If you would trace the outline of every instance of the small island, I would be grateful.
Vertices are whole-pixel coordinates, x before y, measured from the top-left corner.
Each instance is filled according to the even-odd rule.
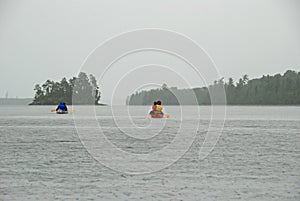
[[[74,77],[68,80],[64,77],[60,82],[56,82],[51,80],[47,80],[44,84],[40,85],[41,84],[36,84],[34,88],[35,94],[33,101],[30,105],[57,105],[59,101],[62,101],[69,105],[106,105],[100,102],[101,93],[100,93],[96,78],[91,74],[88,76],[85,72],[80,72],[78,77]],[[85,98],[79,98],[83,96]]]

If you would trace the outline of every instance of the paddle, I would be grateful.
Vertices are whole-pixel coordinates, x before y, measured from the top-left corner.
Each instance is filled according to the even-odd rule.
[[[76,111],[73,110],[68,110],[68,112],[72,113]],[[52,109],[51,112],[56,112],[56,110],[54,109]]]
[[[164,117],[169,118],[170,116],[170,114],[164,114]]]

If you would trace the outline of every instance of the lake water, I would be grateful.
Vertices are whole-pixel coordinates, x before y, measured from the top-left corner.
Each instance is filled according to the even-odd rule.
[[[204,106],[199,107],[191,106],[178,107],[174,106],[164,106],[171,116],[167,119],[147,119],[148,107],[114,107],[112,112],[110,107],[75,107],[74,114],[60,115],[51,113],[52,106],[0,106],[0,200],[149,200],[300,200],[300,107],[292,106],[230,106],[226,108],[226,117],[224,122],[221,108],[220,113],[216,113],[212,124],[210,107]],[[199,150],[209,150],[201,155]],[[218,129],[222,129],[222,135],[219,136]]]

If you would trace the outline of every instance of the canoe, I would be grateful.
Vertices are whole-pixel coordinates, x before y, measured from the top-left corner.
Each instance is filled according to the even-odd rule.
[[[58,110],[57,109],[56,114],[68,114],[68,111]]]
[[[157,113],[159,114],[149,114],[148,117],[151,118],[163,118],[166,117],[167,118],[171,115],[167,114],[163,114]]]
[[[150,118],[163,118],[165,116],[162,114],[149,114]]]

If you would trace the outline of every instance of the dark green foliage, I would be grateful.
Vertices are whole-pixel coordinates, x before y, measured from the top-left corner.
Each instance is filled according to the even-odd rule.
[[[61,100],[67,104],[82,104],[86,105],[95,104],[99,104],[100,97],[100,93],[96,78],[92,75],[88,76],[84,73],[80,71],[78,78],[74,77],[68,80],[64,77],[60,82],[56,82],[48,80],[42,85],[37,84],[34,89],[35,91],[35,95],[32,105],[54,105],[58,104]]]
[[[167,88],[166,84],[163,84],[162,88],[160,89],[153,89],[149,91],[141,91],[140,93],[136,93],[132,95],[131,96],[129,99],[129,104],[132,105],[151,105],[154,101],[159,99],[164,100],[164,104],[173,105],[179,105],[178,101],[174,93],[171,92],[173,91],[177,91],[177,88],[170,88],[172,89]]]
[[[211,104],[210,93],[211,92],[221,86],[225,88],[227,104],[232,105],[300,105],[300,72],[288,70],[284,75],[277,74],[273,76],[263,76],[262,78],[249,80],[248,76],[245,75],[235,84],[232,78],[229,78],[228,82],[224,84],[223,78],[208,87],[189,89],[178,89],[174,87],[169,88],[165,85],[159,89],[153,89],[149,91],[142,91],[134,94],[129,97],[127,103],[131,105],[149,105],[155,100],[159,99],[163,100],[163,103],[167,105],[176,105],[180,104],[185,105],[193,105],[197,104],[202,105],[207,105]],[[191,100],[191,96],[196,96],[197,102]]]

